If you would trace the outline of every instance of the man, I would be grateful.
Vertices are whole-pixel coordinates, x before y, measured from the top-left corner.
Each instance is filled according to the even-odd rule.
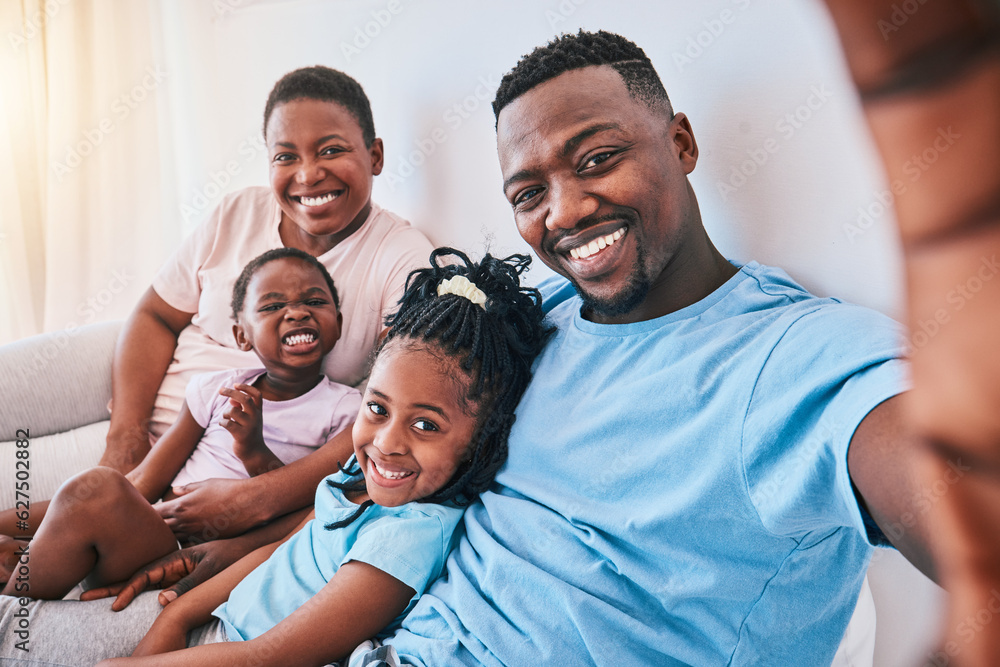
[[[463,534],[442,577],[420,600],[386,646],[350,661],[352,666],[377,664],[393,648],[405,662],[418,665],[750,665],[829,665],[851,615],[874,543],[884,542],[881,525],[908,558],[931,575],[924,525],[901,519],[916,492],[909,441],[902,433],[897,395],[905,388],[900,331],[889,319],[868,310],[811,296],[780,271],[751,262],[740,267],[722,258],[705,232],[688,176],[697,164],[698,150],[691,123],[675,112],[642,49],[615,34],[582,33],[561,38],[525,57],[502,82],[494,104],[504,189],[519,229],[541,259],[563,276],[541,285],[550,317],[559,330],[540,358],[509,439],[509,459],[494,487],[466,511]],[[149,574],[155,582],[212,569],[177,559]]]
[[[562,37],[524,57],[502,81],[494,105],[503,186],[520,233],[543,261],[563,277],[540,286],[557,332],[539,361],[510,438],[510,457],[495,486],[466,512],[464,536],[449,561],[446,575],[423,596],[389,643],[407,664],[829,665],[851,615],[874,544],[886,541],[878,526],[895,528],[916,490],[896,396],[905,388],[900,331],[889,319],[865,309],[811,296],[778,269],[725,261],[704,230],[689,178],[699,153],[689,119],[674,110],[643,50],[616,34],[583,32]],[[931,575],[923,524],[891,531],[896,547]]]

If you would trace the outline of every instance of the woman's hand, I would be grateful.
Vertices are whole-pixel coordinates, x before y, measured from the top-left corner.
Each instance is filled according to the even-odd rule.
[[[221,424],[234,438],[233,448],[235,453],[244,464],[249,474],[255,476],[283,465],[282,461],[276,457],[266,444],[262,434],[262,410],[263,400],[260,390],[250,385],[237,382],[233,387],[224,387],[220,389],[220,394],[229,398],[229,409],[223,413],[223,420]]]
[[[241,534],[263,523],[267,519],[256,514],[260,506],[257,495],[247,488],[247,480],[211,479],[173,488],[173,492],[179,497],[159,503],[154,507],[181,542],[202,542]]]
[[[106,437],[106,448],[100,460],[98,465],[115,469],[124,474],[136,468],[146,456],[150,449],[149,433],[144,422],[140,424],[116,424],[116,428],[109,431]]]

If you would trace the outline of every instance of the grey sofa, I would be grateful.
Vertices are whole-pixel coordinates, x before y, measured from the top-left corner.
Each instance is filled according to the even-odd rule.
[[[0,347],[0,459],[5,477],[0,484],[0,509],[14,506],[15,441],[19,428],[27,431],[29,438],[29,493],[32,500],[49,499],[65,478],[96,464],[104,450],[109,415],[107,405],[111,395],[111,360],[122,322],[114,321],[86,325],[70,332],[62,331],[35,336]]]

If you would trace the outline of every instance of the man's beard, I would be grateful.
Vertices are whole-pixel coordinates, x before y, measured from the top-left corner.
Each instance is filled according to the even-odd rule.
[[[628,314],[640,306],[648,295],[652,285],[651,280],[645,274],[645,248],[640,244],[637,248],[636,264],[623,290],[607,299],[600,299],[585,292],[573,278],[568,278],[583,301],[583,313],[593,313],[606,317],[614,317]]]

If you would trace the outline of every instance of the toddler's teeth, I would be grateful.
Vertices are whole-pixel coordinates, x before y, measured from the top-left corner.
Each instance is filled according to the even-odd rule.
[[[315,334],[307,333],[304,333],[291,336],[287,336],[283,339],[286,345],[293,346],[300,344],[313,342],[316,338]]]

